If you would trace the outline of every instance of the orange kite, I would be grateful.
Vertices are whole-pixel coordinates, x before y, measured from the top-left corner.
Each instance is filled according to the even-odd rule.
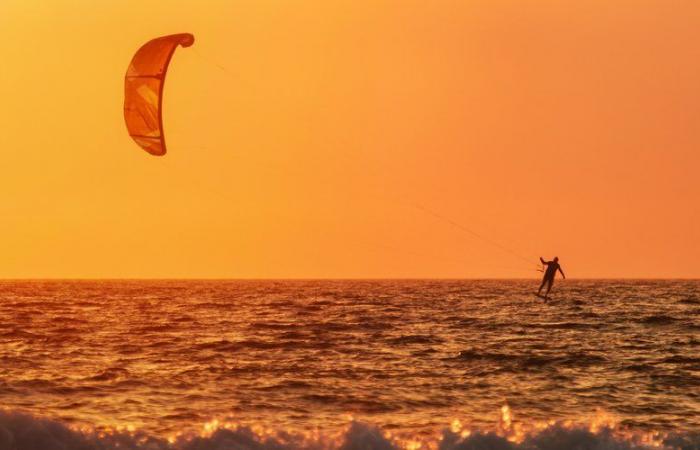
[[[182,33],[160,37],[147,42],[134,55],[128,68],[125,79],[124,116],[129,134],[137,144],[149,153],[156,156],[162,156],[167,152],[163,130],[162,113],[162,97],[165,77],[170,60],[177,46],[188,47],[195,43],[193,34]]]

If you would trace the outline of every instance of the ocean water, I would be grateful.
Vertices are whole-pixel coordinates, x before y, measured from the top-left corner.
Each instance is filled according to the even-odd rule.
[[[549,304],[533,295],[538,280],[487,281],[343,281],[4,281],[0,289],[0,450],[95,449],[385,449],[647,448],[648,447],[700,449],[700,281],[557,281]]]

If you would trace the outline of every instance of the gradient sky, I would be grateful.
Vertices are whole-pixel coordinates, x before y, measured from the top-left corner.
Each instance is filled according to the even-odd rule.
[[[255,277],[529,277],[537,257],[558,255],[570,277],[700,277],[700,1],[631,0],[297,1],[2,0],[0,7],[0,148],[1,166],[0,277]],[[146,154],[129,139],[122,119],[123,77],[132,55],[147,39],[181,31],[195,34],[195,46],[176,51],[166,83],[165,128],[170,153],[160,159]],[[478,239],[457,225],[482,235]]]

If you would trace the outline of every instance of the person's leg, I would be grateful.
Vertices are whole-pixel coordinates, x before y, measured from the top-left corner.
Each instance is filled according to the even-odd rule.
[[[548,279],[544,278],[543,279],[539,288],[538,291],[537,295],[539,296],[541,292],[541,291],[545,284],[547,280]]]
[[[554,279],[548,279],[547,282],[547,289],[545,294],[545,298],[547,298],[550,291],[552,287]]]

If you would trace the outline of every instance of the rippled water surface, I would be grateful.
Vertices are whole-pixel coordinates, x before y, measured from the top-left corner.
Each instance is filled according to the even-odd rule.
[[[624,424],[641,429],[688,431],[700,429],[700,281],[571,281],[557,283],[553,301],[547,304],[532,294],[538,281],[99,281],[1,282],[0,287],[0,404],[10,411],[21,411],[67,423],[100,426],[128,425],[158,436],[199,428],[208,420],[225,417],[243,424],[273,424],[294,429],[333,429],[347,425],[349,415],[387,430],[426,435],[449,425],[455,417],[476,427],[493,426],[506,402],[521,422],[577,418],[601,409],[620,417]]]

